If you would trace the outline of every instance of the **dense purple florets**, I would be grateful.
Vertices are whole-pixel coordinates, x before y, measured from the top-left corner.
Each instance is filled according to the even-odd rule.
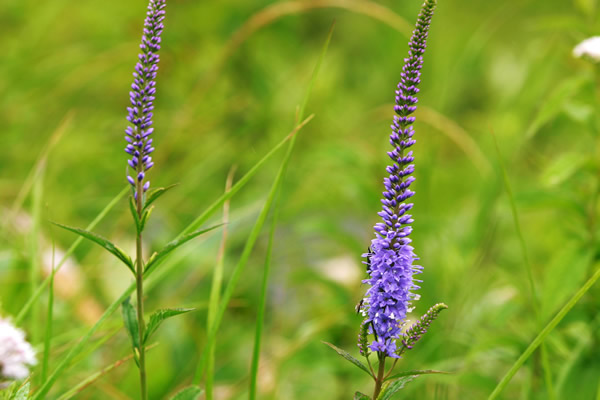
[[[128,166],[134,171],[128,173],[127,180],[135,188],[139,184],[145,192],[149,187],[149,181],[145,181],[146,173],[154,164],[150,155],[154,150],[152,144],[153,140],[150,136],[155,128],[151,128],[154,107],[153,103],[156,91],[156,84],[155,80],[158,68],[159,57],[158,52],[161,40],[160,36],[163,30],[163,23],[165,12],[166,0],[150,0],[141,43],[140,48],[142,52],[138,56],[139,60],[135,66],[134,81],[131,86],[130,97],[131,106],[127,108],[128,112],[127,120],[134,126],[127,126],[125,139],[128,143],[125,150],[131,157],[128,161]]]
[[[369,253],[364,254],[370,278],[363,281],[371,286],[365,296],[365,323],[371,324],[370,333],[374,334],[374,340],[370,346],[370,350],[382,353],[390,357],[398,357],[396,353],[396,341],[401,335],[401,329],[410,306],[410,301],[416,296],[411,291],[418,288],[414,274],[421,273],[422,267],[412,263],[419,258],[414,254],[409,236],[412,231],[412,216],[408,213],[414,204],[407,202],[415,193],[408,188],[415,179],[411,174],[414,172],[413,153],[409,149],[415,142],[412,124],[416,118],[410,115],[416,110],[418,88],[429,26],[435,6],[435,0],[426,0],[409,44],[409,57],[405,59],[400,82],[396,91],[394,120],[390,140],[393,150],[387,153],[393,163],[385,169],[389,175],[384,179],[383,210],[377,214],[384,220],[374,226],[376,237],[372,240]]]

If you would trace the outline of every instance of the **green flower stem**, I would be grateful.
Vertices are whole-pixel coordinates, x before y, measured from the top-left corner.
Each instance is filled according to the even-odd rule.
[[[375,382],[374,394],[373,395],[372,400],[376,400],[379,395],[381,391],[384,380],[385,368],[385,364],[386,356],[381,354],[382,353],[378,353],[379,359],[378,373]]]
[[[142,249],[142,234],[141,230],[137,232],[136,243],[136,283],[137,305],[138,330],[139,338],[139,364],[140,380],[141,400],[147,400],[147,389],[145,363],[145,355],[144,342],[145,326],[143,300],[143,289],[144,267]],[[142,182],[138,180],[136,185],[137,195],[137,204],[136,202],[138,216],[141,221],[142,218],[142,211],[143,205],[142,201],[143,191]]]

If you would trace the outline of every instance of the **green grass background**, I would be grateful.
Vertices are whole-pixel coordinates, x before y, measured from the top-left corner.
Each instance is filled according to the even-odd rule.
[[[406,53],[408,37],[421,3],[415,0],[365,2],[324,0],[298,1],[285,16],[260,12],[274,2],[233,0],[215,1],[168,0],[155,111],[155,169],[150,173],[153,186],[181,185],[160,200],[146,231],[146,248],[159,249],[223,192],[228,171],[235,164],[239,178],[293,128],[297,110],[332,21],[336,21],[334,34],[306,110],[316,117],[300,132],[281,195],[279,219],[274,244],[258,385],[260,399],[350,399],[355,390],[371,392],[370,379],[321,343],[324,339],[357,354],[356,338],[360,321],[353,308],[364,292],[361,256],[371,239],[382,188],[394,91]],[[407,386],[402,398],[437,399],[485,399],[543,326],[598,268],[598,196],[600,192],[600,75],[593,63],[572,58],[571,49],[582,39],[600,33],[599,3],[595,0],[512,0],[503,2],[440,0],[430,33],[417,116],[414,245],[425,269],[413,320],[438,301],[450,305],[420,344],[401,361],[399,369],[442,369],[453,375],[421,377]],[[55,246],[57,254],[71,245],[74,235],[51,227],[49,220],[85,227],[125,185],[124,127],[128,96],[146,1],[3,0],[0,6],[0,220],[0,298],[2,315],[17,315],[39,280]],[[206,333],[206,316],[212,273],[221,238],[218,231],[179,250],[185,254],[173,272],[147,292],[146,310],[179,306],[199,307],[198,311],[167,322],[156,337],[159,345],[150,351],[147,360],[151,398],[162,399],[191,381]],[[600,399],[598,288],[594,286],[546,339],[552,391],[548,391],[540,351],[534,353],[499,397],[506,399]],[[50,371],[131,281],[126,269],[91,243],[78,247],[69,265],[56,279]],[[215,388],[216,399],[246,399],[255,323],[268,236],[265,228],[237,289],[217,337]],[[282,151],[233,199],[224,264],[226,282],[284,156]],[[130,354],[130,347],[118,315],[114,315],[77,363],[62,376],[47,398],[56,398],[88,376]],[[131,361],[108,373],[76,397],[83,399],[128,399],[137,397],[137,369]],[[95,230],[132,252],[134,231],[124,199]],[[513,193],[540,307],[537,318],[522,251],[492,134],[496,137]],[[46,295],[22,325],[42,356]],[[41,365],[36,368],[32,383],[40,384]]]

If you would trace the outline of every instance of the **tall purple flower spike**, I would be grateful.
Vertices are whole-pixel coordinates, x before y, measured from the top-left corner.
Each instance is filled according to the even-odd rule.
[[[155,80],[158,68],[160,43],[166,4],[166,0],[150,0],[146,20],[145,18],[142,40],[140,46],[141,52],[138,56],[139,60],[135,66],[134,81],[131,86],[130,97],[131,106],[127,108],[128,112],[127,120],[134,126],[127,126],[125,139],[128,143],[125,150],[131,157],[128,161],[128,165],[134,172],[128,172],[127,178],[128,181],[135,189],[138,181],[142,187],[144,192],[149,189],[150,183],[146,178],[146,173],[154,164],[150,155],[154,151],[153,140],[150,136],[153,132],[152,121],[156,88]]]
[[[396,340],[401,337],[401,330],[410,307],[410,301],[417,296],[411,291],[418,289],[414,275],[422,272],[422,267],[412,263],[418,259],[413,250],[409,236],[412,230],[413,218],[408,212],[414,205],[408,201],[415,193],[408,188],[415,179],[412,175],[414,171],[413,152],[408,149],[415,143],[413,125],[415,117],[410,115],[416,110],[418,87],[429,28],[437,0],[426,0],[419,15],[415,29],[409,43],[409,57],[404,59],[405,63],[401,75],[401,80],[397,87],[395,101],[395,114],[390,140],[393,150],[387,153],[393,163],[385,169],[389,175],[384,179],[383,210],[377,214],[382,217],[383,222],[377,223],[374,228],[376,237],[372,241],[368,253],[364,254],[370,278],[363,281],[371,286],[367,291],[364,300],[363,313],[366,318],[364,323],[370,325],[369,332],[374,338],[369,347],[372,351],[398,359]]]

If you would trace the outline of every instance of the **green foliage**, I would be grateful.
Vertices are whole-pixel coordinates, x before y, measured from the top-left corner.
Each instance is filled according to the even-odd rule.
[[[183,389],[176,394],[172,397],[171,396],[171,400],[197,400],[203,392],[203,391],[200,387],[196,386],[190,386]]]
[[[221,226],[220,224],[204,229],[200,229],[188,234],[181,237],[170,242],[162,249],[157,252],[153,253],[150,257],[147,262],[144,270],[144,274],[149,274],[152,269],[157,265],[174,250],[182,245],[195,238],[203,234],[211,231]]]
[[[387,384],[386,388],[382,391],[377,400],[390,400],[394,398],[394,395],[402,389],[403,389],[406,384],[411,381],[418,377],[420,375],[408,375],[397,379]]]
[[[356,400],[370,400],[372,399],[368,396],[360,392],[356,392],[353,399]]]
[[[228,2],[169,2],[158,87],[160,110],[156,115],[156,164],[149,176],[156,187],[182,182],[178,189],[152,203],[152,222],[144,227],[144,249],[160,249],[194,220],[187,233],[216,224],[224,201],[232,199],[228,244],[224,257],[223,282],[227,284],[262,205],[289,140],[285,138],[333,18],[337,30],[305,111],[318,116],[299,135],[282,191],[266,301],[257,398],[307,399],[352,398],[357,390],[371,395],[372,378],[336,358],[319,340],[355,350],[360,319],[352,308],[364,293],[361,259],[377,219],[394,93],[418,1],[234,1]],[[446,400],[485,399],[538,335],[595,272],[598,243],[598,147],[600,121],[597,66],[571,56],[573,45],[600,31],[596,0],[507,1],[503,2],[440,2],[429,39],[416,118],[414,245],[424,271],[411,323],[434,302],[442,299],[453,308],[395,368],[452,371],[452,375],[434,374],[405,386],[398,398]],[[129,216],[122,135],[127,94],[136,55],[143,2],[111,2],[100,8],[94,2],[3,0],[0,40],[5,56],[0,64],[0,137],[0,299],[3,316],[11,315],[40,352],[31,387],[39,400],[58,398],[88,377],[130,353],[130,339],[114,333],[122,323],[116,312],[131,294],[130,273],[113,263],[99,246],[80,246],[84,238],[53,228],[43,221],[61,221],[101,234],[129,253],[134,226]],[[148,357],[153,398],[169,398],[197,366],[199,347],[207,336],[206,309],[220,234],[206,234],[162,259],[147,277],[147,309],[184,304],[199,311],[161,327],[161,343]],[[544,337],[557,399],[596,399],[600,372],[598,301],[600,293],[596,282]],[[269,233],[262,231],[225,311],[215,346],[215,391],[226,400],[247,398],[248,373]],[[539,353],[533,352],[506,383],[497,398],[549,400]],[[136,366],[129,361],[113,369],[74,398],[136,398]],[[534,318],[526,267],[499,171],[490,129],[495,132],[512,188],[542,313],[541,325]],[[56,273],[48,380],[42,381],[42,353],[46,312],[40,312],[35,333],[31,310],[48,306],[48,248],[56,243]],[[32,185],[44,173],[39,222],[40,282],[30,298]],[[230,193],[222,192],[227,171],[235,164],[240,174]]]
[[[387,381],[408,376],[414,376],[430,374],[448,374],[448,372],[433,370],[413,370],[409,371],[406,371],[394,374],[390,376],[385,379]]]
[[[130,270],[134,275],[135,273],[133,262],[129,256],[121,249],[108,240],[101,236],[83,229],[71,227],[69,226],[57,223],[54,223],[55,225],[72,232],[77,234],[91,241],[96,243],[105,249],[116,257],[124,263]]]
[[[130,302],[129,297],[121,304],[122,311],[122,315],[124,326],[131,341],[134,357],[136,362],[139,368],[139,362],[138,357],[140,349],[139,334],[139,327],[136,310]]]
[[[323,342],[323,343],[331,348],[335,351],[341,356],[345,359],[359,368],[364,371],[371,376],[374,377],[368,367],[365,365],[359,360],[355,358],[346,351],[337,347],[337,346],[327,342]]]
[[[179,184],[174,184],[169,186],[156,188],[149,190],[145,195],[145,199],[143,205],[142,211],[146,211],[156,200],[168,191],[175,187]]]
[[[190,312],[196,310],[193,308],[178,308],[174,309],[163,309],[156,311],[151,315],[144,334],[144,346],[151,337],[160,326],[164,320],[179,315]]]
[[[11,398],[11,400],[26,400],[30,398],[29,394],[30,392],[30,382],[28,381],[22,385]]]

